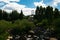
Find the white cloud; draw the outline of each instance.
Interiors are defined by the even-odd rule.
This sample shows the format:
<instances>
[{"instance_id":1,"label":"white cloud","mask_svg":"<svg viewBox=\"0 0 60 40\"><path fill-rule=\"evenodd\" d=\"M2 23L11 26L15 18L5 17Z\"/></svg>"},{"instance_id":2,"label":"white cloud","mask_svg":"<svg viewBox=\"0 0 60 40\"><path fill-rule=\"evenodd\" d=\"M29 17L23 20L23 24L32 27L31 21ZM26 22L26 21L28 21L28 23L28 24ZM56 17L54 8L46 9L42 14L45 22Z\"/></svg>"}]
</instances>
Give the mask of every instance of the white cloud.
<instances>
[{"instance_id":1,"label":"white cloud","mask_svg":"<svg viewBox=\"0 0 60 40\"><path fill-rule=\"evenodd\" d=\"M8 13L12 12L12 10L6 9L7 10L3 10L6 11Z\"/></svg>"},{"instance_id":2,"label":"white cloud","mask_svg":"<svg viewBox=\"0 0 60 40\"><path fill-rule=\"evenodd\" d=\"M26 7L27 6L15 3L11 3L7 4L1 8L4 9L11 8L15 10L18 10Z\"/></svg>"},{"instance_id":3,"label":"white cloud","mask_svg":"<svg viewBox=\"0 0 60 40\"><path fill-rule=\"evenodd\" d=\"M43 0L39 2L34 2L35 7L36 6L39 6L46 7L47 5L43 3Z\"/></svg>"},{"instance_id":4,"label":"white cloud","mask_svg":"<svg viewBox=\"0 0 60 40\"><path fill-rule=\"evenodd\" d=\"M8 0L14 2L19 2L21 0Z\"/></svg>"},{"instance_id":5,"label":"white cloud","mask_svg":"<svg viewBox=\"0 0 60 40\"><path fill-rule=\"evenodd\" d=\"M26 5L22 5L15 2L19 2L21 0L0 0L0 2L8 3L1 8L3 10L4 10L9 13L13 11L11 10L17 10L20 14L21 9L23 11L24 15L31 15L31 11L34 10L35 12L35 8L26 8Z\"/></svg>"},{"instance_id":6,"label":"white cloud","mask_svg":"<svg viewBox=\"0 0 60 40\"><path fill-rule=\"evenodd\" d=\"M56 6L54 7L58 6L58 3L60 3L60 0L53 0L52 5L52 6Z\"/></svg>"},{"instance_id":7,"label":"white cloud","mask_svg":"<svg viewBox=\"0 0 60 40\"><path fill-rule=\"evenodd\" d=\"M0 6L4 5L1 9L7 11L7 12L11 12L12 10L17 10L19 13L21 10L23 10L23 12L25 15L30 15L32 10L34 10L35 13L35 8L26 8L26 5L22 5L17 3L17 2L19 2L20 0L0 0L0 2L4 2L4 3L0 3ZM58 3L60 3L60 0L54 0L52 2L49 2L48 4L45 4L43 1L45 0L43 0L39 2L34 2L34 4L35 6L42 6L42 7L47 7L49 5L53 7L55 7L58 6ZM4 3L8 3L4 5Z\"/></svg>"},{"instance_id":8,"label":"white cloud","mask_svg":"<svg viewBox=\"0 0 60 40\"><path fill-rule=\"evenodd\" d=\"M35 8L24 8L22 9L25 16L26 15L31 15L33 13L34 15L35 11ZM32 11L33 11L33 12L32 13Z\"/></svg>"},{"instance_id":9,"label":"white cloud","mask_svg":"<svg viewBox=\"0 0 60 40\"><path fill-rule=\"evenodd\" d=\"M45 0L43 0L39 2L34 2L34 5L37 6L47 7L48 6L52 6L54 10L58 5L59 3L60 5L60 0L53 0L48 3L45 4L43 1Z\"/></svg>"},{"instance_id":10,"label":"white cloud","mask_svg":"<svg viewBox=\"0 0 60 40\"><path fill-rule=\"evenodd\" d=\"M14 2L19 2L21 0L0 0L0 2L10 3L11 1Z\"/></svg>"},{"instance_id":11,"label":"white cloud","mask_svg":"<svg viewBox=\"0 0 60 40\"><path fill-rule=\"evenodd\" d=\"M11 3L7 0L0 0L0 2Z\"/></svg>"},{"instance_id":12,"label":"white cloud","mask_svg":"<svg viewBox=\"0 0 60 40\"><path fill-rule=\"evenodd\" d=\"M35 8L26 8L26 6L24 5L19 4L15 3L8 3L10 4L6 4L6 5L2 7L2 10L4 10L9 13L13 11L11 10L17 10L20 14L21 9L23 11L24 15L31 15L31 11L34 10L35 12Z\"/></svg>"},{"instance_id":13,"label":"white cloud","mask_svg":"<svg viewBox=\"0 0 60 40\"><path fill-rule=\"evenodd\" d=\"M9 13L13 11L11 10L17 10L20 14L21 9L23 11L24 15L31 15L31 11L34 10L35 12L35 8L26 8L26 6L24 5L19 4L14 2L15 3L10 3L5 5L5 6L2 7L2 9Z\"/></svg>"}]
</instances>

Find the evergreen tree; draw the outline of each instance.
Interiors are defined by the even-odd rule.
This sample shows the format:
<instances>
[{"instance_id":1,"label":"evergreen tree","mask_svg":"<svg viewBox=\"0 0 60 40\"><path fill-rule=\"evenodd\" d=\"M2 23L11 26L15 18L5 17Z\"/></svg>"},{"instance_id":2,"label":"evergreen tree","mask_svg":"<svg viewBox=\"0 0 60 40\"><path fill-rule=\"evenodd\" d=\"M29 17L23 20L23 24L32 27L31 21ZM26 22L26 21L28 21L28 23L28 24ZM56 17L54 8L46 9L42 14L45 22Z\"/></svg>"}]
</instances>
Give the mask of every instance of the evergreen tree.
<instances>
[{"instance_id":1,"label":"evergreen tree","mask_svg":"<svg viewBox=\"0 0 60 40\"><path fill-rule=\"evenodd\" d=\"M47 8L46 6L45 14L45 18L48 20L49 26L53 20L53 8L49 6Z\"/></svg>"},{"instance_id":2,"label":"evergreen tree","mask_svg":"<svg viewBox=\"0 0 60 40\"><path fill-rule=\"evenodd\" d=\"M46 8L44 8L41 6L40 5L39 15L40 13L39 17L40 15L40 17L41 22L44 17L45 9Z\"/></svg>"},{"instance_id":3,"label":"evergreen tree","mask_svg":"<svg viewBox=\"0 0 60 40\"><path fill-rule=\"evenodd\" d=\"M2 18L2 10L0 10L0 21Z\"/></svg>"},{"instance_id":4,"label":"evergreen tree","mask_svg":"<svg viewBox=\"0 0 60 40\"><path fill-rule=\"evenodd\" d=\"M42 18L45 19L45 8L43 8Z\"/></svg>"},{"instance_id":5,"label":"evergreen tree","mask_svg":"<svg viewBox=\"0 0 60 40\"><path fill-rule=\"evenodd\" d=\"M23 11L21 9L21 13L19 15L19 19L23 19L24 17Z\"/></svg>"},{"instance_id":6,"label":"evergreen tree","mask_svg":"<svg viewBox=\"0 0 60 40\"><path fill-rule=\"evenodd\" d=\"M50 18L48 19L52 18L53 10L53 8L49 6L46 8L45 14L47 19Z\"/></svg>"},{"instance_id":7,"label":"evergreen tree","mask_svg":"<svg viewBox=\"0 0 60 40\"><path fill-rule=\"evenodd\" d=\"M8 20L8 13L4 11L3 12L3 18L4 20Z\"/></svg>"},{"instance_id":8,"label":"evergreen tree","mask_svg":"<svg viewBox=\"0 0 60 40\"><path fill-rule=\"evenodd\" d=\"M36 19L39 21L43 21L42 20L45 16L44 17L45 13L45 7L44 9L41 5L40 7L38 6L37 6L34 17Z\"/></svg>"},{"instance_id":9,"label":"evergreen tree","mask_svg":"<svg viewBox=\"0 0 60 40\"><path fill-rule=\"evenodd\" d=\"M34 19L38 19L37 20L39 19L39 14L40 16L39 11L39 6L37 6L34 17Z\"/></svg>"},{"instance_id":10,"label":"evergreen tree","mask_svg":"<svg viewBox=\"0 0 60 40\"><path fill-rule=\"evenodd\" d=\"M10 15L11 20L17 20L19 16L19 13L15 10L13 11L12 12Z\"/></svg>"},{"instance_id":11,"label":"evergreen tree","mask_svg":"<svg viewBox=\"0 0 60 40\"><path fill-rule=\"evenodd\" d=\"M59 11L56 7L54 11L54 18L58 18L59 16Z\"/></svg>"}]
</instances>

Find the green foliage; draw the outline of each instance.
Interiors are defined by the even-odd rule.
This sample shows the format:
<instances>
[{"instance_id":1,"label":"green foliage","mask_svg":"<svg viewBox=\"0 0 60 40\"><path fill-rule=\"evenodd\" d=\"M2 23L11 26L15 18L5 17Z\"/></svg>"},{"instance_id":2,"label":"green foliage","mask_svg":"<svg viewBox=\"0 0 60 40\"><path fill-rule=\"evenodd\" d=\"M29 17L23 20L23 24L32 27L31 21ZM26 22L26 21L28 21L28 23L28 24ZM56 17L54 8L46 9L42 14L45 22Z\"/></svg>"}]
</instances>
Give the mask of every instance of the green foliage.
<instances>
[{"instance_id":1,"label":"green foliage","mask_svg":"<svg viewBox=\"0 0 60 40\"><path fill-rule=\"evenodd\" d=\"M15 20L19 18L19 13L18 12L14 10L13 12L12 10L12 13L10 15L11 20Z\"/></svg>"},{"instance_id":2,"label":"green foliage","mask_svg":"<svg viewBox=\"0 0 60 40\"><path fill-rule=\"evenodd\" d=\"M34 20L34 24L37 24L38 26L43 27L44 29L46 28L47 29L49 28L49 30L54 30L57 36L58 35L57 37L60 35L60 11L56 7L54 11L52 7L48 6L46 8L42 8L42 6L39 7L37 6L36 11L35 11L34 19L36 19ZM36 21L35 21L36 20Z\"/></svg>"},{"instance_id":3,"label":"green foliage","mask_svg":"<svg viewBox=\"0 0 60 40\"><path fill-rule=\"evenodd\" d=\"M60 18L58 18L54 20L54 25L57 33L59 31L60 34Z\"/></svg>"},{"instance_id":4,"label":"green foliage","mask_svg":"<svg viewBox=\"0 0 60 40\"><path fill-rule=\"evenodd\" d=\"M10 22L3 20L1 20L0 23L0 34L3 33L12 27L12 24Z\"/></svg>"},{"instance_id":5,"label":"green foliage","mask_svg":"<svg viewBox=\"0 0 60 40\"><path fill-rule=\"evenodd\" d=\"M2 10L0 10L0 21L2 18Z\"/></svg>"},{"instance_id":6,"label":"green foliage","mask_svg":"<svg viewBox=\"0 0 60 40\"><path fill-rule=\"evenodd\" d=\"M58 18L60 14L58 9L56 8L55 7L54 14L54 18Z\"/></svg>"},{"instance_id":7,"label":"green foliage","mask_svg":"<svg viewBox=\"0 0 60 40\"><path fill-rule=\"evenodd\" d=\"M49 28L48 21L49 20L46 19L42 20L42 21L37 23L37 25L46 29Z\"/></svg>"},{"instance_id":8,"label":"green foliage","mask_svg":"<svg viewBox=\"0 0 60 40\"><path fill-rule=\"evenodd\" d=\"M45 8L43 8L42 6L39 7L38 5L35 12L35 14L33 19L33 21L30 21L28 20L30 16L24 16L23 11L21 10L21 13L19 14L16 10L12 11L9 15L7 12L4 11L2 12L2 10L0 10L0 40L5 40L7 38L7 36L12 34L12 35L17 35L18 34L21 35L22 33L27 33L29 30L33 30L34 28L36 28L36 25L38 25L40 27L44 28L44 29L47 29L50 28L49 30L51 30L53 28L57 36L60 36L60 11L56 7L55 10L53 11L53 8L49 6ZM2 14L2 13L4 13ZM2 19L3 18L3 19Z\"/></svg>"},{"instance_id":9,"label":"green foliage","mask_svg":"<svg viewBox=\"0 0 60 40\"><path fill-rule=\"evenodd\" d=\"M20 15L19 13L19 18L20 20L24 18L24 15L22 9Z\"/></svg>"},{"instance_id":10,"label":"green foliage","mask_svg":"<svg viewBox=\"0 0 60 40\"><path fill-rule=\"evenodd\" d=\"M19 20L15 21L14 25L15 23L16 27L20 28L20 30L22 30L26 28L27 29L26 27L33 28L31 27L35 27L34 26L33 22L29 22L28 20L24 19L23 20Z\"/></svg>"},{"instance_id":11,"label":"green foliage","mask_svg":"<svg viewBox=\"0 0 60 40\"><path fill-rule=\"evenodd\" d=\"M57 36L59 39L60 35L60 18L56 18L53 22L54 27L56 35L54 36Z\"/></svg>"},{"instance_id":12,"label":"green foliage","mask_svg":"<svg viewBox=\"0 0 60 40\"><path fill-rule=\"evenodd\" d=\"M15 35L23 32L23 33L26 32L34 28L35 26L34 25L33 22L29 22L27 19L23 19L23 20L16 20L15 23L12 24L12 23L4 20L0 20L0 39L3 40L5 36L7 37L9 34L7 34L5 35L5 34L7 32L7 33L15 34ZM12 29L12 31L10 31ZM2 36L1 35L2 35ZM6 36L7 35L7 36Z\"/></svg>"},{"instance_id":13,"label":"green foliage","mask_svg":"<svg viewBox=\"0 0 60 40\"><path fill-rule=\"evenodd\" d=\"M0 35L0 40L6 40L9 35L9 33L8 32L4 32L4 33Z\"/></svg>"},{"instance_id":14,"label":"green foliage","mask_svg":"<svg viewBox=\"0 0 60 40\"><path fill-rule=\"evenodd\" d=\"M8 16L7 12L3 11L3 18L4 20L8 20Z\"/></svg>"}]
</instances>

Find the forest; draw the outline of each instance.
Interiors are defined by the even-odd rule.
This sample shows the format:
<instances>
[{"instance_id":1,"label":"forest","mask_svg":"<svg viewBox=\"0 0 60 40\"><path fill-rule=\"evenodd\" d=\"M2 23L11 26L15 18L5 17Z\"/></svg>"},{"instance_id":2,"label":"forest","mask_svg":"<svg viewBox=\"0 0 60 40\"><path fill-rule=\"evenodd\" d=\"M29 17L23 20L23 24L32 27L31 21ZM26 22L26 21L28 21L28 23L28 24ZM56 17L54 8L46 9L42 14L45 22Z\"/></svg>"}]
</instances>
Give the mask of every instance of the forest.
<instances>
[{"instance_id":1,"label":"forest","mask_svg":"<svg viewBox=\"0 0 60 40\"><path fill-rule=\"evenodd\" d=\"M19 13L15 10L10 13L5 12L7 11L1 10L0 11L0 40L7 40L8 36L12 36L13 37L9 40L26 40L26 39L27 35L31 35L33 39L34 40L36 40L34 36L34 35L40 38L37 39L39 40L46 39L47 40L47 37L49 37L48 40L50 37L54 37L58 39L59 40L60 38L60 11L56 8L54 9L53 7L49 6L48 6L45 8L44 9L41 5L40 7L38 6L37 5L34 16L33 14L31 15L26 16L24 15L22 9L20 13ZM19 37L20 35L20 38L16 38L18 34ZM42 34L43 36L41 39ZM25 35L26 37L24 37Z\"/></svg>"}]
</instances>

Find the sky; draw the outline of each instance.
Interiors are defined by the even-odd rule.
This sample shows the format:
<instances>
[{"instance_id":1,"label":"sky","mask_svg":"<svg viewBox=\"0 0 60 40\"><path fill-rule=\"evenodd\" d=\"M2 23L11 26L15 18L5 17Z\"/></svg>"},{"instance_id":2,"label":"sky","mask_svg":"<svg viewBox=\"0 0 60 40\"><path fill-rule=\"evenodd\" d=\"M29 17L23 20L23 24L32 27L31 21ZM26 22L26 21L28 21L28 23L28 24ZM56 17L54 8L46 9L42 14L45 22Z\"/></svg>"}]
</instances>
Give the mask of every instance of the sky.
<instances>
[{"instance_id":1,"label":"sky","mask_svg":"<svg viewBox=\"0 0 60 40\"><path fill-rule=\"evenodd\" d=\"M22 10L24 14L24 15L28 15L32 14L32 10L35 12L36 7L39 6L45 7L50 6L52 6L54 8L58 8L60 11L60 0L0 0L0 9L4 10L9 13L13 10L17 10L20 14L20 10Z\"/></svg>"}]
</instances>

